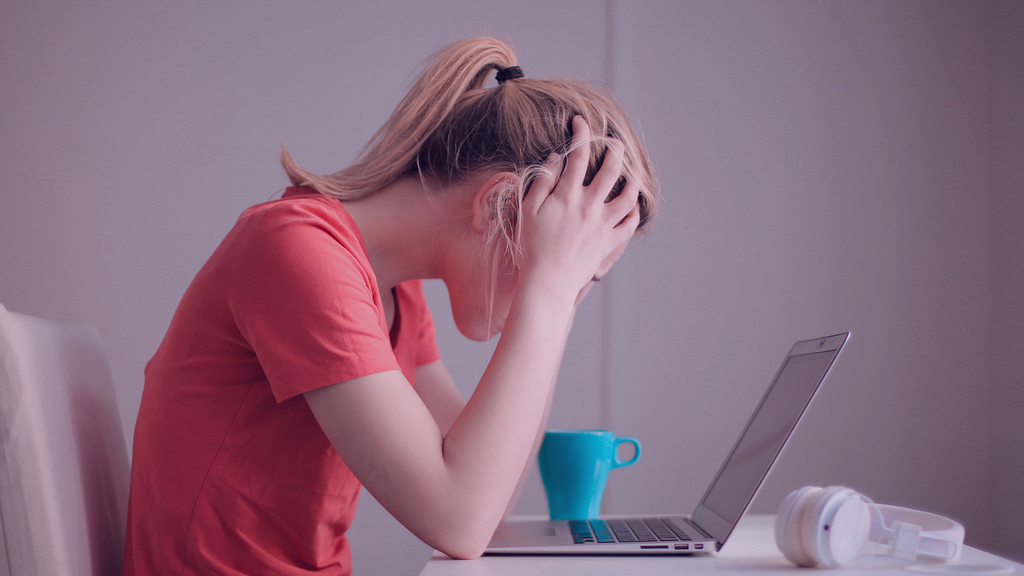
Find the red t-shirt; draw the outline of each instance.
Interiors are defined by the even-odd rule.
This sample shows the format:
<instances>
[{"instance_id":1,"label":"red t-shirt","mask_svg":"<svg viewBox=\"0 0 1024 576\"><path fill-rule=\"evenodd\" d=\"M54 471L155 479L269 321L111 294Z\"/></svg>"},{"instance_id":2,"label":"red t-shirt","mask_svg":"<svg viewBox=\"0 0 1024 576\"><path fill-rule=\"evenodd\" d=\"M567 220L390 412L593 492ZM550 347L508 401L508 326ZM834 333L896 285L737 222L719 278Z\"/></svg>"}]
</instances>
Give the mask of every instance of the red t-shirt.
<instances>
[{"instance_id":1,"label":"red t-shirt","mask_svg":"<svg viewBox=\"0 0 1024 576\"><path fill-rule=\"evenodd\" d=\"M146 368L144 391L135 431L126 546L125 575L174 574L350 574L350 553L345 533L351 523L361 485L326 438L302 396L303 392L373 373L398 369L413 383L416 367L440 359L432 321L419 281L403 283L395 288L396 318L389 334L378 288L361 235L340 202L303 188L289 188L283 198L247 209L183 295L162 344Z\"/></svg>"}]
</instances>

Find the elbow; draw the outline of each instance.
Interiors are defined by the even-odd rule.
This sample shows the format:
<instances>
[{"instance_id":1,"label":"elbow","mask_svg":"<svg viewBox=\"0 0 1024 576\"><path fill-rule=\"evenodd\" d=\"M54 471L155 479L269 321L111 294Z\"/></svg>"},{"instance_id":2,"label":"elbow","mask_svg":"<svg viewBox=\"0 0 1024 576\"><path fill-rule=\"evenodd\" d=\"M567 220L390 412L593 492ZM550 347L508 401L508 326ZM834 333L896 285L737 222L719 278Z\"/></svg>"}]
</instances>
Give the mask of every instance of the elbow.
<instances>
[{"instance_id":1,"label":"elbow","mask_svg":"<svg viewBox=\"0 0 1024 576\"><path fill-rule=\"evenodd\" d=\"M456 493L450 494L432 495L410 499L417 505L403 509L389 510L407 529L432 548L454 559L476 559L483 555L503 518L506 507L502 499L471 497Z\"/></svg>"},{"instance_id":2,"label":"elbow","mask_svg":"<svg viewBox=\"0 0 1024 576\"><path fill-rule=\"evenodd\" d=\"M478 558L483 555L491 538L482 538L477 534L453 534L448 537L440 538L431 545L439 551L454 559L465 560L469 560Z\"/></svg>"},{"instance_id":3,"label":"elbow","mask_svg":"<svg viewBox=\"0 0 1024 576\"><path fill-rule=\"evenodd\" d=\"M475 526L470 521L444 528L436 526L427 542L430 546L454 559L466 560L478 558L483 555L492 537L495 527L489 523L480 523Z\"/></svg>"},{"instance_id":4,"label":"elbow","mask_svg":"<svg viewBox=\"0 0 1024 576\"><path fill-rule=\"evenodd\" d=\"M457 546L447 547L438 550L454 559L461 560L470 560L478 558L484 554L485 546Z\"/></svg>"}]
</instances>

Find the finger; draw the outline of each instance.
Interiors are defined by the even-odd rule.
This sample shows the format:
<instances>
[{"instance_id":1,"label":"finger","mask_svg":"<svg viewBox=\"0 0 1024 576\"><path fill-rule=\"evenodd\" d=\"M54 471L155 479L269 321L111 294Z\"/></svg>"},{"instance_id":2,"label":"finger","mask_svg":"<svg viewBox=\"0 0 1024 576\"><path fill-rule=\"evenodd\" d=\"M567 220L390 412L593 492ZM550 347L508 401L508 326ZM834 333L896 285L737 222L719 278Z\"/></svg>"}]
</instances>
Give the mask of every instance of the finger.
<instances>
[{"instance_id":1,"label":"finger","mask_svg":"<svg viewBox=\"0 0 1024 576\"><path fill-rule=\"evenodd\" d=\"M640 211L639 204L632 209L629 214L618 223L612 230L611 241L617 243L627 241L636 235L636 231L640 222Z\"/></svg>"},{"instance_id":2,"label":"finger","mask_svg":"<svg viewBox=\"0 0 1024 576\"><path fill-rule=\"evenodd\" d=\"M537 177L535 177L526 193L524 200L524 204L526 208L535 214L540 207L551 193L555 186L558 180L562 161L560 156L556 153L552 153L544 163Z\"/></svg>"},{"instance_id":3,"label":"finger","mask_svg":"<svg viewBox=\"0 0 1024 576\"><path fill-rule=\"evenodd\" d=\"M600 200L604 201L620 177L622 173L624 162L624 144L614 139L608 146L600 168L587 188L592 189L600 193Z\"/></svg>"},{"instance_id":4,"label":"finger","mask_svg":"<svg viewBox=\"0 0 1024 576\"><path fill-rule=\"evenodd\" d=\"M619 196L606 203L612 217L616 222L620 222L634 209L639 210L639 185L631 181L627 180Z\"/></svg>"},{"instance_id":5,"label":"finger","mask_svg":"<svg viewBox=\"0 0 1024 576\"><path fill-rule=\"evenodd\" d=\"M638 202L624 219L615 226L614 230L626 234L628 239L635 234L640 222L640 206Z\"/></svg>"},{"instance_id":6,"label":"finger","mask_svg":"<svg viewBox=\"0 0 1024 576\"><path fill-rule=\"evenodd\" d=\"M582 183L585 177L589 162L590 152L590 131L589 126L581 116L575 116L572 121L572 127L573 131L571 148L562 177L563 180L571 184Z\"/></svg>"}]
</instances>

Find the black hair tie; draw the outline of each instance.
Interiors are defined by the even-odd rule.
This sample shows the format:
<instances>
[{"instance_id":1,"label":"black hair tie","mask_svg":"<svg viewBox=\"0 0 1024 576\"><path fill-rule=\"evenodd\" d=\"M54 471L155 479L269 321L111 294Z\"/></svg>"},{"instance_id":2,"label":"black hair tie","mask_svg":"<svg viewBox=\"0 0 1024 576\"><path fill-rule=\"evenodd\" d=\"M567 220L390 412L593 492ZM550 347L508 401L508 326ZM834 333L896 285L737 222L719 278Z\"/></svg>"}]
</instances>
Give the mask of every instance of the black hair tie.
<instances>
[{"instance_id":1,"label":"black hair tie","mask_svg":"<svg viewBox=\"0 0 1024 576\"><path fill-rule=\"evenodd\" d=\"M500 70L497 72L496 79L499 84L503 83L508 80L519 78L523 78L525 76L522 70L519 66L511 66Z\"/></svg>"}]
</instances>

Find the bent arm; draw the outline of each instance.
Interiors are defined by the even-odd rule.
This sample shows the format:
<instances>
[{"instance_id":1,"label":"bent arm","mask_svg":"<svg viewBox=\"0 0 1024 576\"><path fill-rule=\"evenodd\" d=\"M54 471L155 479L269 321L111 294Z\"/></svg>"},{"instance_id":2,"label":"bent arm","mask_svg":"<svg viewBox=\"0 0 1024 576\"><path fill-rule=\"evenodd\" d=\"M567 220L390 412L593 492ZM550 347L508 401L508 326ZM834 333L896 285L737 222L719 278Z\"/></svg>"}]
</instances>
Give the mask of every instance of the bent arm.
<instances>
[{"instance_id":1,"label":"bent arm","mask_svg":"<svg viewBox=\"0 0 1024 576\"><path fill-rule=\"evenodd\" d=\"M426 406L437 424L442 435L446 434L465 405L465 401L442 361L438 360L416 368L416 382L415 389L417 394Z\"/></svg>"},{"instance_id":2,"label":"bent arm","mask_svg":"<svg viewBox=\"0 0 1024 576\"><path fill-rule=\"evenodd\" d=\"M555 370L554 378L548 392L548 396L539 428L528 460L522 472L518 483L501 519L506 520L512 512L529 475L533 463L536 459L544 439L554 395L555 387L566 345L578 307L595 282L591 280L578 295L564 335L562 341ZM598 272L602 276L614 263L621 254L625 247L625 245L610 256L611 259L606 261Z\"/></svg>"},{"instance_id":3,"label":"bent arm","mask_svg":"<svg viewBox=\"0 0 1024 576\"><path fill-rule=\"evenodd\" d=\"M438 360L421 366L416 369L416 383L415 390L433 417L442 435L446 434L464 407L465 401L442 361ZM519 482L510 499L503 515L503 519L510 515L527 480L543 440L554 394L554 390L561 361L572 324L572 318L562 341L562 345L555 371L555 380L550 388L543 415L530 456L520 475ZM589 282L575 302L577 307L593 284ZM576 310L572 311L574 318Z\"/></svg>"},{"instance_id":4,"label":"bent arm","mask_svg":"<svg viewBox=\"0 0 1024 576\"><path fill-rule=\"evenodd\" d=\"M612 146L591 183L583 186L590 146L579 145L570 154L564 170L556 179L557 157L543 176L535 179L519 213L522 222L521 263L515 295L498 344L476 389L445 435L425 404L398 370L372 374L305 393L314 416L350 469L389 512L425 543L455 558L471 558L481 555L514 494L542 428L564 342L578 296L591 279L623 249L639 223L638 188L629 181L617 198L604 202L621 171L622 145ZM573 138L581 144L589 141L589 127L578 117L573 120Z\"/></svg>"},{"instance_id":5,"label":"bent arm","mask_svg":"<svg viewBox=\"0 0 1024 576\"><path fill-rule=\"evenodd\" d=\"M517 486L540 429L561 350L561 340L569 321L574 297L553 298L550 293L531 297L531 287L524 286L510 312L503 335L476 390L445 436L428 409L399 371L378 373L308 392L305 396L317 420L347 465L386 509L427 544L454 557L467 558L481 555Z\"/></svg>"}]
</instances>

